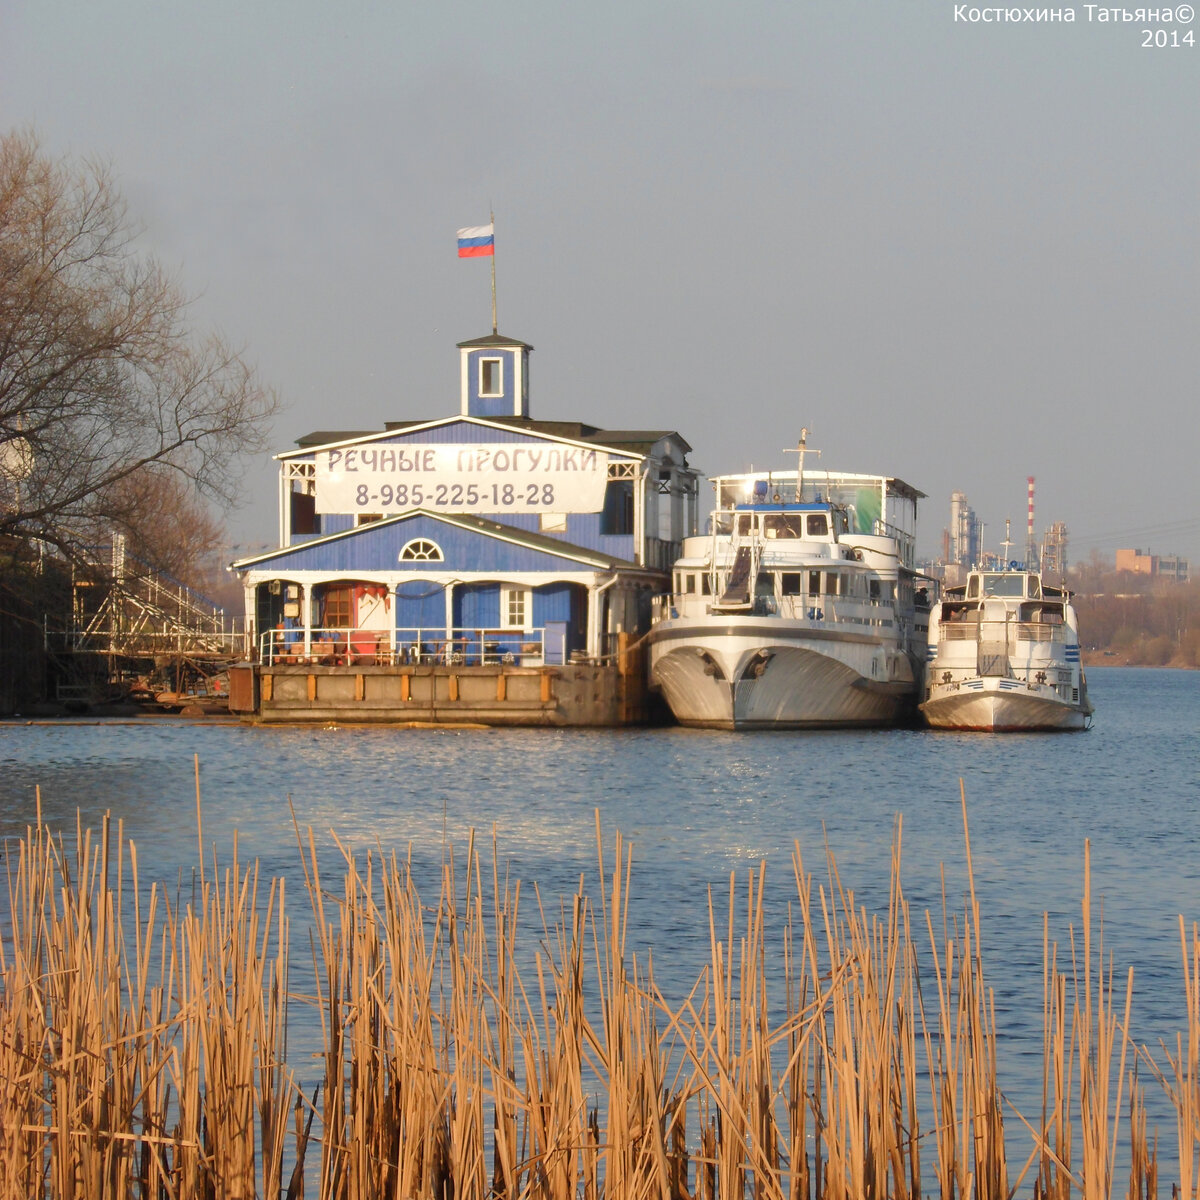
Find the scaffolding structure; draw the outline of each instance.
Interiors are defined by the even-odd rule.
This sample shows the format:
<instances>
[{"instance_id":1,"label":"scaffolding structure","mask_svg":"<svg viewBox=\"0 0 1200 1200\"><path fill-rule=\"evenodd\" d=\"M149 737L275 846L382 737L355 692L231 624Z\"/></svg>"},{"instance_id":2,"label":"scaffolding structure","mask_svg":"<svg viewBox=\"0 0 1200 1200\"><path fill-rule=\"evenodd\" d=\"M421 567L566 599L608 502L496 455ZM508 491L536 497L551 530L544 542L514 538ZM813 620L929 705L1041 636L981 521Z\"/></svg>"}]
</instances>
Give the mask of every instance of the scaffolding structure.
<instances>
[{"instance_id":1,"label":"scaffolding structure","mask_svg":"<svg viewBox=\"0 0 1200 1200\"><path fill-rule=\"evenodd\" d=\"M96 699L99 691L115 696L135 692L208 695L221 691L216 681L233 661L246 657L246 637L220 605L191 588L128 554L123 535L114 534L111 546L74 567L72 577L72 614L66 630L45 632L46 650L58 667L58 699Z\"/></svg>"}]
</instances>

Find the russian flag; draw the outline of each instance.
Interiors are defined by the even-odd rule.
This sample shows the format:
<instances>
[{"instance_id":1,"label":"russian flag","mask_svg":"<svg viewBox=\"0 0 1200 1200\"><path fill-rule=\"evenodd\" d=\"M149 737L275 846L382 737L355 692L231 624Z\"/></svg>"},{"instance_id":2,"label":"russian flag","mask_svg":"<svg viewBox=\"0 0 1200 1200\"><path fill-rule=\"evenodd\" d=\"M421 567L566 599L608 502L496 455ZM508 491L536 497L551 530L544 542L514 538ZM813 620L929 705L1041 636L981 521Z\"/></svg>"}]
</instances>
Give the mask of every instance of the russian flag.
<instances>
[{"instance_id":1,"label":"russian flag","mask_svg":"<svg viewBox=\"0 0 1200 1200\"><path fill-rule=\"evenodd\" d=\"M457 233L458 257L468 257L494 256L494 226L492 222L484 226L460 228Z\"/></svg>"}]
</instances>

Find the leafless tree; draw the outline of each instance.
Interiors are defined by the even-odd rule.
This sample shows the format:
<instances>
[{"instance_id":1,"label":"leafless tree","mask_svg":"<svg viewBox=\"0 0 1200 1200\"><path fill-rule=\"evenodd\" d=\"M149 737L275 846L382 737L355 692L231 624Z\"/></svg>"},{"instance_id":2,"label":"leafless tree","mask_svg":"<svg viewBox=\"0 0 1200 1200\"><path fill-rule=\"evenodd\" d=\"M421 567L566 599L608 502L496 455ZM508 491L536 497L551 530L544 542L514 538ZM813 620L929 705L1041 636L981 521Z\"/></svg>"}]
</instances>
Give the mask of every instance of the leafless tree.
<instances>
[{"instance_id":1,"label":"leafless tree","mask_svg":"<svg viewBox=\"0 0 1200 1200\"><path fill-rule=\"evenodd\" d=\"M197 337L188 326L189 303L176 282L152 257L138 251L135 229L107 165L48 158L32 133L20 132L0 136L0 537L18 543L37 539L66 551L105 541L116 526L147 545L168 545L172 521L196 518L201 498L228 507L237 496L239 456L261 450L277 398L260 384L253 369L217 335Z\"/></svg>"}]
</instances>

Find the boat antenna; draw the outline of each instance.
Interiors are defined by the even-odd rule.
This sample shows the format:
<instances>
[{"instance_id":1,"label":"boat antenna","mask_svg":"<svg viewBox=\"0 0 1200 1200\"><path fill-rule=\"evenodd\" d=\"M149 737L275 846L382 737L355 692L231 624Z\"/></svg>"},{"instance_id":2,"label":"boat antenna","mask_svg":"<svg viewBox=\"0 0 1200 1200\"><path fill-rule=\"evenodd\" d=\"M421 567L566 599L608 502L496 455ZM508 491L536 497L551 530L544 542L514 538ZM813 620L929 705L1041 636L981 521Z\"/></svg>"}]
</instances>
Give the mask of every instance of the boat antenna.
<instances>
[{"instance_id":1,"label":"boat antenna","mask_svg":"<svg viewBox=\"0 0 1200 1200\"><path fill-rule=\"evenodd\" d=\"M802 489L807 438L809 431L806 427L802 427L797 448L793 450L789 449L783 452L788 453L798 453L798 465L796 491L796 502L803 503ZM821 451L815 451L819 455Z\"/></svg>"},{"instance_id":2,"label":"boat antenna","mask_svg":"<svg viewBox=\"0 0 1200 1200\"><path fill-rule=\"evenodd\" d=\"M1013 544L1011 540L1011 518L1006 518L1005 538L1002 544L1004 562L1000 565L1005 568L1011 560L1011 551Z\"/></svg>"}]
</instances>

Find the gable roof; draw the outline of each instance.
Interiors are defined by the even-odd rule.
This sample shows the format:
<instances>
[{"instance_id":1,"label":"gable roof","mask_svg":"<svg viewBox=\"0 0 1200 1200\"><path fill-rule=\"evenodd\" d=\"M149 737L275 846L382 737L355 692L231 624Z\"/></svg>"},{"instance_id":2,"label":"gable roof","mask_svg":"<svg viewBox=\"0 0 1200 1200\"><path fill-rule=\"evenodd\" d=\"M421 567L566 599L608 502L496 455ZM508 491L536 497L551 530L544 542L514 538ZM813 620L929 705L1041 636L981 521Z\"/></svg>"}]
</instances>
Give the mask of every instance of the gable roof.
<instances>
[{"instance_id":1,"label":"gable roof","mask_svg":"<svg viewBox=\"0 0 1200 1200\"><path fill-rule=\"evenodd\" d=\"M578 421L551 421L515 416L493 416L485 418L455 414L451 416L429 420L397 421L386 422L383 431L314 431L297 439L297 450L281 452L275 459L297 457L321 447L364 441L385 439L390 434L414 432L462 422L469 422L486 427L523 431L542 437L609 448L629 454L645 455L659 441L665 438L675 439L686 453L693 449L678 432L666 430L607 430Z\"/></svg>"},{"instance_id":2,"label":"gable roof","mask_svg":"<svg viewBox=\"0 0 1200 1200\"><path fill-rule=\"evenodd\" d=\"M520 340L495 333L457 343L458 348L463 349L496 347L497 348L521 348L532 351L534 347Z\"/></svg>"},{"instance_id":3,"label":"gable roof","mask_svg":"<svg viewBox=\"0 0 1200 1200\"><path fill-rule=\"evenodd\" d=\"M545 440L604 449L631 458L642 458L645 452L628 443L611 445L603 440L603 432L578 423L540 422L518 418L486 418L470 415L456 414L451 416L425 421L389 423L384 430L367 433L315 433L298 440L298 449L277 453L273 458L280 460L305 457L320 448L381 441L405 435L458 425L473 425L510 434L525 431ZM592 431L581 436L582 429Z\"/></svg>"}]
</instances>

